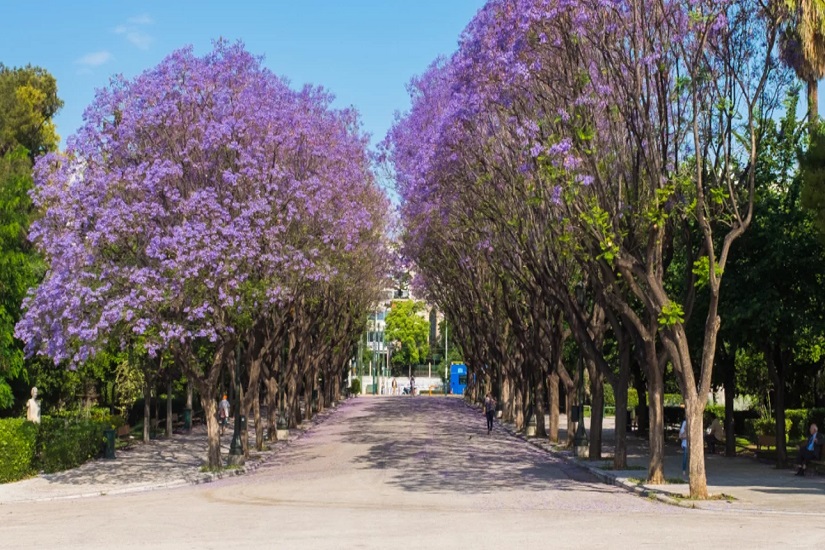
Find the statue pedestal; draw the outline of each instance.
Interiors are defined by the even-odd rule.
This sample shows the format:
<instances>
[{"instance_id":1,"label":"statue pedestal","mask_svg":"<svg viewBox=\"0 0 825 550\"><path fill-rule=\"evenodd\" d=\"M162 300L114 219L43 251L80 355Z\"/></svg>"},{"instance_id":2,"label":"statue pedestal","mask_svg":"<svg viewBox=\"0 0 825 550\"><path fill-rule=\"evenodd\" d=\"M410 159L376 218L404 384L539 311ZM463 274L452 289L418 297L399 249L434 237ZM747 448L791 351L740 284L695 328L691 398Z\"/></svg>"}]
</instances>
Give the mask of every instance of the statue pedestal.
<instances>
[{"instance_id":1,"label":"statue pedestal","mask_svg":"<svg viewBox=\"0 0 825 550\"><path fill-rule=\"evenodd\" d=\"M536 431L537 429L535 417L531 417L526 427L525 432L525 437L532 438L536 437Z\"/></svg>"},{"instance_id":2,"label":"statue pedestal","mask_svg":"<svg viewBox=\"0 0 825 550\"><path fill-rule=\"evenodd\" d=\"M276 432L276 437L278 441L288 441L289 435L289 429L277 429Z\"/></svg>"},{"instance_id":3,"label":"statue pedestal","mask_svg":"<svg viewBox=\"0 0 825 550\"><path fill-rule=\"evenodd\" d=\"M589 458L589 445L582 445L574 447L574 455L579 458L585 459Z\"/></svg>"}]
</instances>

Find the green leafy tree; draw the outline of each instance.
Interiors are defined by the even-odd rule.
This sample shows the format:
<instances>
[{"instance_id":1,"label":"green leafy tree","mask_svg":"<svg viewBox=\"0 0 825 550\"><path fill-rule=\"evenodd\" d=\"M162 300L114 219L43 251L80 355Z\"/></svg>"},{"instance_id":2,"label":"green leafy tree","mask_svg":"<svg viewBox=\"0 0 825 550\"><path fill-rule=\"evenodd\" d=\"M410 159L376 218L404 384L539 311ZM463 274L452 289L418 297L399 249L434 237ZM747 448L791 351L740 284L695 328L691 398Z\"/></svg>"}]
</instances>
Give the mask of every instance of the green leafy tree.
<instances>
[{"instance_id":1,"label":"green leafy tree","mask_svg":"<svg viewBox=\"0 0 825 550\"><path fill-rule=\"evenodd\" d=\"M787 391L794 380L812 365L820 361L822 336L825 332L821 314L825 304L825 249L817 237L811 213L801 208L800 199L802 182L796 160L804 142L805 126L795 117L797 101L795 94L786 104L786 115L778 125L767 120L757 165L756 216L751 230L743 237L739 252L729 265L726 274L729 291L720 306L730 320L722 338L736 348L761 353L773 389L777 439L778 461L782 465L786 459L784 410L788 408ZM804 372L802 385L811 386L811 374ZM805 392L801 386L794 394L812 396L812 388Z\"/></svg>"},{"instance_id":2,"label":"green leafy tree","mask_svg":"<svg viewBox=\"0 0 825 550\"><path fill-rule=\"evenodd\" d=\"M818 80L825 76L825 0L774 0L774 6L782 15L783 24L779 42L783 60L807 86L808 110L808 121L812 128L816 124L818 117Z\"/></svg>"},{"instance_id":3,"label":"green leafy tree","mask_svg":"<svg viewBox=\"0 0 825 550\"><path fill-rule=\"evenodd\" d=\"M392 301L391 310L388 314L386 320L387 345L396 346L392 353L392 364L396 367L406 367L418 364L426 360L429 355L429 321L419 314L425 310L424 302L410 300Z\"/></svg>"},{"instance_id":4,"label":"green leafy tree","mask_svg":"<svg viewBox=\"0 0 825 550\"><path fill-rule=\"evenodd\" d=\"M32 161L38 155L57 148L58 139L51 119L63 104L57 97L55 79L46 71L37 67L7 68L0 64L0 410L12 407L15 400L10 382L16 380L28 382L29 377L24 364L21 344L13 336L14 327L19 317L21 303L28 289L37 284L44 271L43 263L34 252L27 239L28 228L34 212L29 194L32 184Z\"/></svg>"},{"instance_id":5,"label":"green leafy tree","mask_svg":"<svg viewBox=\"0 0 825 550\"><path fill-rule=\"evenodd\" d=\"M54 127L53 118L63 105L57 94L57 86L56 79L44 69L37 67L8 68L0 64L0 156L20 145L26 148L32 160L44 153L56 150L59 139Z\"/></svg>"}]
</instances>

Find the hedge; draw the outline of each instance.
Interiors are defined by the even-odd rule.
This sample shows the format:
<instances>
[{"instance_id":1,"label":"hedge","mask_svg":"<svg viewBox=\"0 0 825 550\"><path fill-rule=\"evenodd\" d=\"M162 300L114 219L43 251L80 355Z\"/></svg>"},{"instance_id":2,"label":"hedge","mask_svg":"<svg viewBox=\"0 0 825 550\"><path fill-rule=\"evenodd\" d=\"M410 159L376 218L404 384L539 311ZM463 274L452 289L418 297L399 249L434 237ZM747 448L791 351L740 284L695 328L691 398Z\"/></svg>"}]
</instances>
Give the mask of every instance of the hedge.
<instances>
[{"instance_id":1,"label":"hedge","mask_svg":"<svg viewBox=\"0 0 825 550\"><path fill-rule=\"evenodd\" d=\"M20 418L0 419L0 483L15 481L29 476L36 472L33 463L35 454L37 434L38 432L37 425Z\"/></svg>"},{"instance_id":2,"label":"hedge","mask_svg":"<svg viewBox=\"0 0 825 550\"><path fill-rule=\"evenodd\" d=\"M356 396L360 394L362 389L361 387L361 383L360 379L357 378L353 378L351 382L350 392L351 394Z\"/></svg>"},{"instance_id":3,"label":"hedge","mask_svg":"<svg viewBox=\"0 0 825 550\"><path fill-rule=\"evenodd\" d=\"M789 440L801 440L807 435L808 431L806 420L807 420L809 409L786 409L785 411L786 425L789 420L791 425L787 432Z\"/></svg>"},{"instance_id":4,"label":"hedge","mask_svg":"<svg viewBox=\"0 0 825 550\"><path fill-rule=\"evenodd\" d=\"M43 417L38 435L37 446L37 461L38 469L46 473L52 473L76 467L100 454L104 445L103 429L112 427L110 421L87 419L72 417Z\"/></svg>"},{"instance_id":5,"label":"hedge","mask_svg":"<svg viewBox=\"0 0 825 550\"><path fill-rule=\"evenodd\" d=\"M94 411L81 416L76 413L54 417L43 416L39 425L20 418L0 419L0 483L10 482L25 478L38 472L52 473L76 467L101 454L104 444L103 430L107 428L113 428L123 423L121 419L111 416L106 412Z\"/></svg>"}]
</instances>

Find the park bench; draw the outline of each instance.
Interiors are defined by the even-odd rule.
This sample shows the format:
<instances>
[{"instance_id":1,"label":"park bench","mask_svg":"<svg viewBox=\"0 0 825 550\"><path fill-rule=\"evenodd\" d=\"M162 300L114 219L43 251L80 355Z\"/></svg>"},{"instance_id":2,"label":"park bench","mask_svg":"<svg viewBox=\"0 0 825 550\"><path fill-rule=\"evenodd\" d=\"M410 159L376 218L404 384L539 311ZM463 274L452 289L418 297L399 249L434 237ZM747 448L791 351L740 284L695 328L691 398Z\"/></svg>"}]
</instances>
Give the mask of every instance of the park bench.
<instances>
[{"instance_id":1,"label":"park bench","mask_svg":"<svg viewBox=\"0 0 825 550\"><path fill-rule=\"evenodd\" d=\"M123 424L116 429L115 432L117 439L124 443L118 447L121 448L129 448L132 444L134 439L131 433L131 427L127 424Z\"/></svg>"},{"instance_id":2,"label":"park bench","mask_svg":"<svg viewBox=\"0 0 825 550\"><path fill-rule=\"evenodd\" d=\"M131 429L128 424L124 424L116 429L116 436L120 439L127 440L131 439Z\"/></svg>"},{"instance_id":3,"label":"park bench","mask_svg":"<svg viewBox=\"0 0 825 550\"><path fill-rule=\"evenodd\" d=\"M766 451L771 447L776 447L776 437L773 435L757 435L757 439L756 443L757 447L757 452L761 451L764 446Z\"/></svg>"}]
</instances>

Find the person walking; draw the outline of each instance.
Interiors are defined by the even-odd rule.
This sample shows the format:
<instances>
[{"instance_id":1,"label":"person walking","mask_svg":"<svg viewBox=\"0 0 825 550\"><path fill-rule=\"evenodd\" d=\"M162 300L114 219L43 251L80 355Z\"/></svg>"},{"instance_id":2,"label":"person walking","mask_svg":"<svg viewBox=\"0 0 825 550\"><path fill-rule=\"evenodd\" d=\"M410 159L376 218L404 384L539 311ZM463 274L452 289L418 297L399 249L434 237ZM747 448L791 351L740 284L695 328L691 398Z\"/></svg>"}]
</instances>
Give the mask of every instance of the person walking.
<instances>
[{"instance_id":1,"label":"person walking","mask_svg":"<svg viewBox=\"0 0 825 550\"><path fill-rule=\"evenodd\" d=\"M493 420L495 415L496 407L496 401L492 396L491 392L488 392L485 398L484 403L485 413L487 424L488 436L491 432L493 427Z\"/></svg>"},{"instance_id":2,"label":"person walking","mask_svg":"<svg viewBox=\"0 0 825 550\"><path fill-rule=\"evenodd\" d=\"M227 394L223 394L223 398L220 402L218 407L218 411L220 430L220 434L223 435L227 426L230 408L230 404L227 398Z\"/></svg>"},{"instance_id":3,"label":"person walking","mask_svg":"<svg viewBox=\"0 0 825 550\"><path fill-rule=\"evenodd\" d=\"M410 375L410 392L411 396L415 396L415 379L414 375Z\"/></svg>"},{"instance_id":4,"label":"person walking","mask_svg":"<svg viewBox=\"0 0 825 550\"><path fill-rule=\"evenodd\" d=\"M392 388L392 394L393 396L398 395L398 388L397 379L394 377L391 384Z\"/></svg>"}]
</instances>

